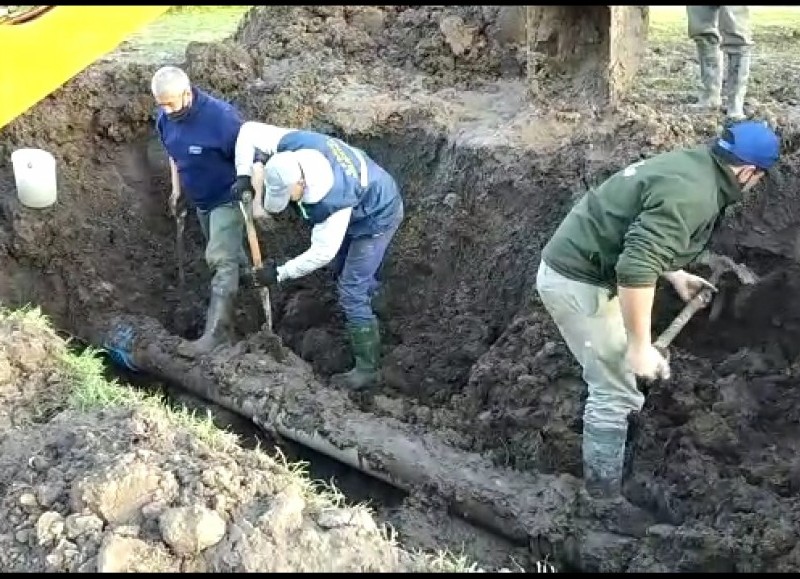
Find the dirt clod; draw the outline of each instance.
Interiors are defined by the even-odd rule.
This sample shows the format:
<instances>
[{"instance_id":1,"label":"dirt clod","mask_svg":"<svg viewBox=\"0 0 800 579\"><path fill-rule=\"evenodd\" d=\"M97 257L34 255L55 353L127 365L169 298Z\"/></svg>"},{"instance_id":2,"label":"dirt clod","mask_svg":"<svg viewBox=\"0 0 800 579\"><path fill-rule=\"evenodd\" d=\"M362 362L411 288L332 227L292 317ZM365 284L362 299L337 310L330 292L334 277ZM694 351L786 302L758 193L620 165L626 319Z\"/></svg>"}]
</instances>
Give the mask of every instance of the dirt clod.
<instances>
[{"instance_id":1,"label":"dirt clod","mask_svg":"<svg viewBox=\"0 0 800 579\"><path fill-rule=\"evenodd\" d=\"M36 523L36 534L39 545L46 545L57 542L60 538L64 530L65 526L64 518L60 513L49 511L41 514Z\"/></svg>"},{"instance_id":2,"label":"dirt clod","mask_svg":"<svg viewBox=\"0 0 800 579\"><path fill-rule=\"evenodd\" d=\"M274 499L267 512L259 518L259 527L275 537L284 537L298 529L303 523L303 511L305 507L305 502L299 488L292 486L278 494Z\"/></svg>"},{"instance_id":3,"label":"dirt clod","mask_svg":"<svg viewBox=\"0 0 800 579\"><path fill-rule=\"evenodd\" d=\"M105 523L98 517L94 515L86 515L72 514L67 517L65 522L66 526L66 535L71 540L91 534L96 534L102 531Z\"/></svg>"},{"instance_id":4,"label":"dirt clod","mask_svg":"<svg viewBox=\"0 0 800 579\"><path fill-rule=\"evenodd\" d=\"M141 462L132 462L133 454L121 457L118 470L85 480L74 487L71 505L75 511L91 510L100 514L107 523L123 524L137 521L143 506L151 502L157 497L166 496L171 499L176 490L177 484L171 474L166 474L159 469Z\"/></svg>"},{"instance_id":5,"label":"dirt clod","mask_svg":"<svg viewBox=\"0 0 800 579\"><path fill-rule=\"evenodd\" d=\"M150 545L140 539L111 534L104 539L97 556L97 572L105 573L124 572L174 572L178 570L175 564L168 564L169 559L163 547Z\"/></svg>"},{"instance_id":6,"label":"dirt clod","mask_svg":"<svg viewBox=\"0 0 800 579\"><path fill-rule=\"evenodd\" d=\"M218 513L204 507L196 505L190 507L181 507L168 509L159 517L159 526L162 537L175 553L182 556L196 555L219 542L225 534L226 523Z\"/></svg>"}]
</instances>

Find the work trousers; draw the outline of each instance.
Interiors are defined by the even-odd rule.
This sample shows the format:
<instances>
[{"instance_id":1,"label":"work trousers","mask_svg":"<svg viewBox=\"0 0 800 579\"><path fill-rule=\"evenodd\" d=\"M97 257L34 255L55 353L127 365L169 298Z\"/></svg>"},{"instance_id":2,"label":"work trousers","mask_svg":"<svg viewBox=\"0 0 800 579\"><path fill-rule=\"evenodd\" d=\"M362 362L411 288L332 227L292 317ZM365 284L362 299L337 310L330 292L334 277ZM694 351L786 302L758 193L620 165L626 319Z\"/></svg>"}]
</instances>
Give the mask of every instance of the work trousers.
<instances>
[{"instance_id":1,"label":"work trousers","mask_svg":"<svg viewBox=\"0 0 800 579\"><path fill-rule=\"evenodd\" d=\"M204 236L206 240L205 260L213 276L211 283L211 293L221 295L236 295L239 285L239 266L247 266L249 261L243 245L244 220L239 207L237 203L226 203L208 211L197 209L196 213Z\"/></svg>"},{"instance_id":2,"label":"work trousers","mask_svg":"<svg viewBox=\"0 0 800 579\"><path fill-rule=\"evenodd\" d=\"M725 53L738 53L747 52L753 44L748 6L687 6L688 34L696 43L715 47L720 46Z\"/></svg>"},{"instance_id":3,"label":"work trousers","mask_svg":"<svg viewBox=\"0 0 800 579\"><path fill-rule=\"evenodd\" d=\"M556 324L568 347L583 369L583 378L589 388L584 413L584 424L598 429L607 430L627 429L628 414L641 410L645 398L637 387L636 378L625 362L627 338L618 298L607 289L569 279L558 273L542 261L537 274L537 290L546 308Z\"/></svg>"},{"instance_id":4,"label":"work trousers","mask_svg":"<svg viewBox=\"0 0 800 579\"><path fill-rule=\"evenodd\" d=\"M332 264L333 274L337 278L338 300L348 324L359 326L368 325L376 319L372 306L372 299L380 285L379 274L387 249L402 221L403 215L401 211L393 225L387 230L377 235L355 237L346 236Z\"/></svg>"}]
</instances>

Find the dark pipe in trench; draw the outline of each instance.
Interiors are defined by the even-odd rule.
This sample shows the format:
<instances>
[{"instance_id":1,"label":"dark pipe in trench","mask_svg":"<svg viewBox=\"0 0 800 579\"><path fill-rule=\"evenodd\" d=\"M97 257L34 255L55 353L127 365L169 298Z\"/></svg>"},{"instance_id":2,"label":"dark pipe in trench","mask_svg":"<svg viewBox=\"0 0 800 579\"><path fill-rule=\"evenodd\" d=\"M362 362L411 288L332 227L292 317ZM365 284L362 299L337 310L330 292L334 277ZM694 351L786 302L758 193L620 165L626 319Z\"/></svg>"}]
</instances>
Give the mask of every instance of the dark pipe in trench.
<instances>
[{"instance_id":1,"label":"dark pipe in trench","mask_svg":"<svg viewBox=\"0 0 800 579\"><path fill-rule=\"evenodd\" d=\"M109 378L120 378L128 385L149 393L163 396L169 405L176 407L184 405L190 410L209 410L217 427L237 434L242 448L253 449L259 446L263 448L277 448L290 462L304 462L311 479L333 482L338 489L343 492L349 504L363 503L391 507L398 506L409 495L405 491L368 475L313 449L286 439L276 440L239 412L234 412L198 398L185 389L181 384L152 375L145 371L132 369L120 356L118 351L105 351Z\"/></svg>"},{"instance_id":2,"label":"dark pipe in trench","mask_svg":"<svg viewBox=\"0 0 800 579\"><path fill-rule=\"evenodd\" d=\"M310 448L285 439L277 440L260 428L250 419L195 396L181 384L152 375L145 371L131 368L132 360L124 356L124 352L113 348L99 352L104 363L106 379L120 379L124 385L162 398L164 403L177 410L183 408L203 414L208 412L211 419L218 428L234 433L242 447L247 449L264 448L277 449L289 462L303 462L311 479L332 482L343 494L346 505L366 504L372 506L380 517L392 522L395 513L407 509L429 509L431 505L418 505L406 503L409 493ZM495 533L465 521L469 534L477 539L480 545L491 545L506 544L510 554L515 547ZM58 332L61 337L68 341L70 349L80 354L92 345L64 332ZM399 528L401 538L405 531L415 534L414 527ZM526 542L522 547L527 551L529 546ZM511 555L511 560L518 564Z\"/></svg>"},{"instance_id":3,"label":"dark pipe in trench","mask_svg":"<svg viewBox=\"0 0 800 579\"><path fill-rule=\"evenodd\" d=\"M404 491L434 498L446 504L450 512L477 526L485 528L515 544L529 546L537 557L553 556L535 546L550 543L539 539L552 533L556 520L560 528L559 536L580 535L585 526L577 512L579 481L573 477L517 472L498 468L479 455L459 450L438 439L436 435L388 418L377 418L357 410L344 394L316 383L298 390L280 383L283 372L297 375L297 358L291 353L270 357L271 370L258 377L256 391L232 387L210 366L181 358L174 350L180 339L170 334L156 321L145 317L119 316L97 324L92 341L103 346L121 364L180 385L194 394L232 412L246 417L262 428L339 461ZM288 362L282 362L281 356L294 357ZM269 354L259 353L258 359L266 359Z\"/></svg>"}]
</instances>

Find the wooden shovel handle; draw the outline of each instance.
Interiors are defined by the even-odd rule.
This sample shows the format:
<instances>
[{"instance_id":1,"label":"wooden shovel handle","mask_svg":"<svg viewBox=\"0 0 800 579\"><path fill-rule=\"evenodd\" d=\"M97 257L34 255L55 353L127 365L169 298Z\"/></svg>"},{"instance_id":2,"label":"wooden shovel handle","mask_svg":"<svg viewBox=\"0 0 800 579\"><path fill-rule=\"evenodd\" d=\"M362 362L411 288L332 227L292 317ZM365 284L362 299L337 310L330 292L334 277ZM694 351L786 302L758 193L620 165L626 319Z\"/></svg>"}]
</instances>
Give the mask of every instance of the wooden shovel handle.
<instances>
[{"instance_id":1,"label":"wooden shovel handle","mask_svg":"<svg viewBox=\"0 0 800 579\"><path fill-rule=\"evenodd\" d=\"M245 207L244 202L240 200L239 205L244 218L248 241L250 249L254 267L257 268L261 268L263 263L255 227L251 218Z\"/></svg>"}]
</instances>

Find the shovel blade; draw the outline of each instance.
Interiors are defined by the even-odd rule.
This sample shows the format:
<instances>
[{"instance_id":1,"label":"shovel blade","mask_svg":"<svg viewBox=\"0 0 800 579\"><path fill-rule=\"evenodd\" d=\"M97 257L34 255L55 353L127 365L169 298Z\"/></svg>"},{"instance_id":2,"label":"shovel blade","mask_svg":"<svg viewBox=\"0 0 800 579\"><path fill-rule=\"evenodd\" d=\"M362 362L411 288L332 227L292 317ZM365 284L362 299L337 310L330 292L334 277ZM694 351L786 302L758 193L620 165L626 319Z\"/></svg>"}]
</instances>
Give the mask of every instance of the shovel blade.
<instances>
[{"instance_id":1,"label":"shovel blade","mask_svg":"<svg viewBox=\"0 0 800 579\"><path fill-rule=\"evenodd\" d=\"M265 316L265 320L264 327L268 332L272 333L273 331L271 304L269 289L265 287L259 288L259 295Z\"/></svg>"}]
</instances>

